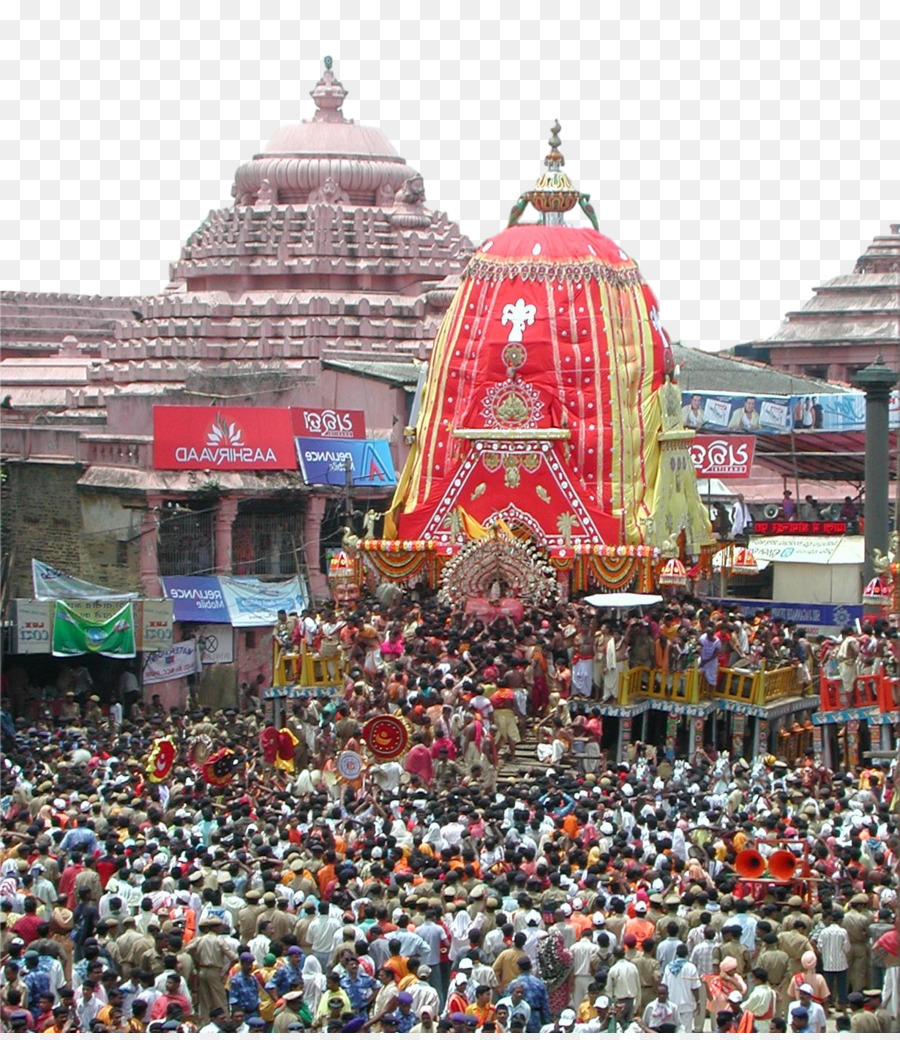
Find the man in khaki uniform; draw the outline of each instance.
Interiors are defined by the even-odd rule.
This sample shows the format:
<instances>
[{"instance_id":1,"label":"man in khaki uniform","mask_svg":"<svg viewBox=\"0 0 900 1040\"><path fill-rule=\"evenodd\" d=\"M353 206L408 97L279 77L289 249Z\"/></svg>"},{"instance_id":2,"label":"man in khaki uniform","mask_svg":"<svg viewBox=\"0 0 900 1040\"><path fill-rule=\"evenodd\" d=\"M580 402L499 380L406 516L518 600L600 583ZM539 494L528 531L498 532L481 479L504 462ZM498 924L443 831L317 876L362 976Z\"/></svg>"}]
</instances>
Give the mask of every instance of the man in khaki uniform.
<instances>
[{"instance_id":1,"label":"man in khaki uniform","mask_svg":"<svg viewBox=\"0 0 900 1040\"><path fill-rule=\"evenodd\" d=\"M673 921L678 927L677 937L682 943L687 939L688 925L687 919L677 916L677 909L681 902L679 897L675 895L670 895L665 898L666 912L656 923L655 937L657 941L668 937L668 924ZM650 1000L656 999L655 990Z\"/></svg>"},{"instance_id":2,"label":"man in khaki uniform","mask_svg":"<svg viewBox=\"0 0 900 1040\"><path fill-rule=\"evenodd\" d=\"M641 988L641 1006L645 1007L657 998L657 991L660 983L661 975L660 965L655 955L655 943L653 939L647 939L642 942L640 950L632 961L639 972Z\"/></svg>"},{"instance_id":3,"label":"man in khaki uniform","mask_svg":"<svg viewBox=\"0 0 900 1040\"><path fill-rule=\"evenodd\" d=\"M850 1029L853 1034L868 1034L880 1033L881 1026L876 1015L865 1006L865 999L861 992L851 992L848 997L848 1001L850 1017Z\"/></svg>"},{"instance_id":4,"label":"man in khaki uniform","mask_svg":"<svg viewBox=\"0 0 900 1040\"><path fill-rule=\"evenodd\" d=\"M748 948L740 942L741 927L737 925L726 926L723 932L723 942L715 950L713 956L714 968L718 971L720 964L728 957L732 957L737 961L739 973L746 979L749 975L752 965L752 959Z\"/></svg>"},{"instance_id":5,"label":"man in khaki uniform","mask_svg":"<svg viewBox=\"0 0 900 1040\"><path fill-rule=\"evenodd\" d=\"M797 920L803 920L808 934L812 927L812 919L804 909L803 899L797 895L793 895L788 900L787 904L789 911L782 921L782 930L791 930Z\"/></svg>"},{"instance_id":6,"label":"man in khaki uniform","mask_svg":"<svg viewBox=\"0 0 900 1040\"><path fill-rule=\"evenodd\" d=\"M238 912L237 919L240 944L247 944L257 933L257 921L264 908L260 905L261 893L254 888L246 892L245 897L247 904Z\"/></svg>"},{"instance_id":7,"label":"man in khaki uniform","mask_svg":"<svg viewBox=\"0 0 900 1040\"><path fill-rule=\"evenodd\" d=\"M89 856L84 859L83 868L76 876L74 886L75 892L80 892L84 888L88 888L94 900L98 902L102 897L104 892L99 873L95 870L96 860L94 856Z\"/></svg>"},{"instance_id":8,"label":"man in khaki uniform","mask_svg":"<svg viewBox=\"0 0 900 1040\"><path fill-rule=\"evenodd\" d=\"M764 968L767 972L769 983L776 993L777 999L776 1014L780 1017L785 1017L787 1008L787 990L791 977L789 970L789 958L786 952L778 946L778 936L773 932L768 932L763 937L763 950L758 954L756 966Z\"/></svg>"},{"instance_id":9,"label":"man in khaki uniform","mask_svg":"<svg viewBox=\"0 0 900 1040\"><path fill-rule=\"evenodd\" d=\"M303 994L298 991L290 991L283 996L284 1006L275 1016L273 1024L273 1032L277 1034L287 1032L290 1025L295 1022L302 1022L299 1013L303 998Z\"/></svg>"},{"instance_id":10,"label":"man in khaki uniform","mask_svg":"<svg viewBox=\"0 0 900 1040\"><path fill-rule=\"evenodd\" d=\"M808 950L812 950L812 946L806 932L805 922L801 919L797 919L791 931L783 931L778 939L779 948L785 952L789 959L788 974L792 976L802 972L801 956Z\"/></svg>"},{"instance_id":11,"label":"man in khaki uniform","mask_svg":"<svg viewBox=\"0 0 900 1040\"><path fill-rule=\"evenodd\" d=\"M201 1020L206 1020L212 1007L226 1007L228 1003L224 982L228 970L236 959L224 937L218 934L221 924L221 919L211 916L200 923L200 935L189 943L185 951L191 958L196 967L196 990L198 1014Z\"/></svg>"},{"instance_id":12,"label":"man in khaki uniform","mask_svg":"<svg viewBox=\"0 0 900 1040\"><path fill-rule=\"evenodd\" d=\"M868 909L868 897L862 893L857 893L850 899L850 909L844 914L843 925L850 939L850 952L848 956L848 990L861 992L868 985L870 976L870 956L868 930L872 922L872 916Z\"/></svg>"},{"instance_id":13,"label":"man in khaki uniform","mask_svg":"<svg viewBox=\"0 0 900 1040\"><path fill-rule=\"evenodd\" d=\"M307 937L308 930L316 914L316 903L311 897L303 904L303 913L298 915L294 929L294 935L298 946L299 945L305 956L311 955L312 949Z\"/></svg>"}]
</instances>

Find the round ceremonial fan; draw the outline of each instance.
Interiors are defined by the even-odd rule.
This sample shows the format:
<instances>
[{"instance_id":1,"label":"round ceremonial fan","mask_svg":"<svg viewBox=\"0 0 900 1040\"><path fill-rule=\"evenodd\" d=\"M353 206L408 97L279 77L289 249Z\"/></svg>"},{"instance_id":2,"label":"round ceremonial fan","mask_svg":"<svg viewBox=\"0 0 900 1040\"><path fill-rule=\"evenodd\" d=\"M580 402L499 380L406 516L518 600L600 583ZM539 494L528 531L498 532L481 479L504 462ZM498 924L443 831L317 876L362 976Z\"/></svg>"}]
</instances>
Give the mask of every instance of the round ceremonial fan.
<instances>
[{"instance_id":1,"label":"round ceremonial fan","mask_svg":"<svg viewBox=\"0 0 900 1040\"><path fill-rule=\"evenodd\" d=\"M336 766L337 772L342 779L352 782L357 780L361 775L363 768L363 761L361 756L356 751L346 750L339 753L336 760Z\"/></svg>"},{"instance_id":2,"label":"round ceremonial fan","mask_svg":"<svg viewBox=\"0 0 900 1040\"><path fill-rule=\"evenodd\" d=\"M147 780L153 783L162 783L168 776L173 768L176 756L176 750L171 737L164 737L155 739L148 756L146 770Z\"/></svg>"},{"instance_id":3,"label":"round ceremonial fan","mask_svg":"<svg viewBox=\"0 0 900 1040\"><path fill-rule=\"evenodd\" d=\"M213 748L211 738L206 734L199 734L192 744L190 750L190 757L195 765L202 767L212 753Z\"/></svg>"},{"instance_id":4,"label":"round ceremonial fan","mask_svg":"<svg viewBox=\"0 0 900 1040\"><path fill-rule=\"evenodd\" d=\"M363 738L373 757L383 760L395 759L406 751L410 742L410 732L407 722L396 716L384 714L376 716L364 724L362 734Z\"/></svg>"},{"instance_id":5,"label":"round ceremonial fan","mask_svg":"<svg viewBox=\"0 0 900 1040\"><path fill-rule=\"evenodd\" d=\"M240 767L242 761L240 756L230 748L220 748L211 755L204 764L201 771L205 781L212 786L223 786L231 781Z\"/></svg>"}]
</instances>

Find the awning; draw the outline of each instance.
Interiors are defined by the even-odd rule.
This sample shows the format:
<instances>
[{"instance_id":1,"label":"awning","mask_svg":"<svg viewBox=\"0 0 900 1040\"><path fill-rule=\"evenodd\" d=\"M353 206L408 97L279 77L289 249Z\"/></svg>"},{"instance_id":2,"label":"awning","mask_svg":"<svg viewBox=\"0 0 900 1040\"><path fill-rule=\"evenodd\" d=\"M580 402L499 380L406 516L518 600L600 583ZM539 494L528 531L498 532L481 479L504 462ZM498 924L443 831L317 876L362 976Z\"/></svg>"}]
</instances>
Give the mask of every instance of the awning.
<instances>
[{"instance_id":1,"label":"awning","mask_svg":"<svg viewBox=\"0 0 900 1040\"><path fill-rule=\"evenodd\" d=\"M795 433L793 438L789 435L758 434L756 438L756 461L790 478L797 477L804 480L843 480L859 484L865 480L865 432L835 432L821 431L814 433ZM889 465L891 480L895 477L897 469L897 431L889 431Z\"/></svg>"}]
</instances>

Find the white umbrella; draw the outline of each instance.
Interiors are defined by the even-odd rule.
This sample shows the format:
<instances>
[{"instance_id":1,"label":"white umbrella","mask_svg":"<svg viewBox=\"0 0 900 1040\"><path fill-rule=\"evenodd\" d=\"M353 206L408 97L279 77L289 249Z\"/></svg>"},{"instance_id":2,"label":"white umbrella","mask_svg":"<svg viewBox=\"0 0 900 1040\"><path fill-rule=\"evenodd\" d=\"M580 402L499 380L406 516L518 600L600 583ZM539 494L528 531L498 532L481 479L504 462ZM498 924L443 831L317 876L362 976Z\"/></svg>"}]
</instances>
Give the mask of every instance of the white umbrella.
<instances>
[{"instance_id":1,"label":"white umbrella","mask_svg":"<svg viewBox=\"0 0 900 1040\"><path fill-rule=\"evenodd\" d=\"M627 608L647 606L662 602L662 596L654 594L641 594L626 592L614 592L610 593L595 594L585 597L585 602L594 607Z\"/></svg>"}]
</instances>

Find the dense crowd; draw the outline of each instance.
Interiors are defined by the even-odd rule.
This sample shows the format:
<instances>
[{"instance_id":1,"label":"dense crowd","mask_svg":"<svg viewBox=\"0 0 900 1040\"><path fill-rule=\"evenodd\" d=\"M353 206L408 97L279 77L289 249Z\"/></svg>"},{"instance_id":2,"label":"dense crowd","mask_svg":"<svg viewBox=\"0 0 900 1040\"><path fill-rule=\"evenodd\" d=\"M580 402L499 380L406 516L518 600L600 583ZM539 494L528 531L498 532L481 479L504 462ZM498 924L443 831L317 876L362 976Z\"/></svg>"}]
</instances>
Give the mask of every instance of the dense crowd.
<instances>
[{"instance_id":1,"label":"dense crowd","mask_svg":"<svg viewBox=\"0 0 900 1040\"><path fill-rule=\"evenodd\" d=\"M858 774L830 771L813 759L788 763L705 747L686 760L669 748L629 742L618 761L603 733L602 704L615 696L622 669L643 665L675 678L693 660L712 687L720 666L773 660L806 669L816 651L800 628L686 599L617 618L577 604L479 622L424 598L421 602L279 618L272 635L279 654L312 654L340 684L339 693L311 690L281 702L293 756L273 762L262 739L274 711L256 683L242 687L238 709L165 711L157 699L126 698L65 671L49 697L27 699L4 713L0 919L0 1018L4 1029L21 1032L798 1032L891 1030L900 1012L896 912L897 834L892 815L893 777L869 768ZM371 762L362 779L343 780L335 762L341 750L366 754L362 727L380 713L404 719L412 744L399 761ZM831 652L842 669L855 642L854 669L885 667L896 632L878 625L836 642ZM736 857L752 847L763 857L788 849L798 860L797 879L783 882L741 876ZM151 782L146 761L155 738L171 737L178 759L162 783ZM228 750L226 775L213 778L192 759L199 747ZM537 739L541 765L516 762L524 737Z\"/></svg>"}]
</instances>

